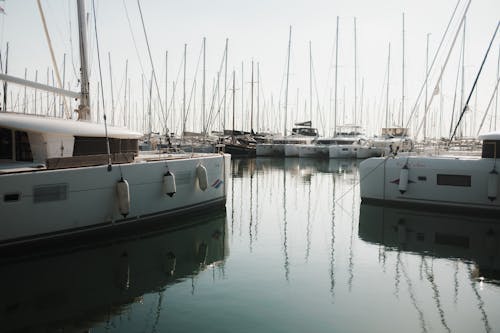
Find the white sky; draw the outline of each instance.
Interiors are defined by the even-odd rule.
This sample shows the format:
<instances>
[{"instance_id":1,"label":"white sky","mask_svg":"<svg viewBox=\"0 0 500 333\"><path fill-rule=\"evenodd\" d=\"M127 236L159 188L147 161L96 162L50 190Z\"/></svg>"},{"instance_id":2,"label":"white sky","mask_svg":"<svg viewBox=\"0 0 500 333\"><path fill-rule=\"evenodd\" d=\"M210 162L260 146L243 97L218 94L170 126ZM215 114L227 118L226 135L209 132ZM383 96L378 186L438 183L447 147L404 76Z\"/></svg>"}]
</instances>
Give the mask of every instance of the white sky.
<instances>
[{"instance_id":1,"label":"white sky","mask_svg":"<svg viewBox=\"0 0 500 333\"><path fill-rule=\"evenodd\" d=\"M177 81L176 113L167 125L179 133L182 87L182 61L184 44L188 44L187 63L187 90L189 95L194 79L203 37L207 37L207 106L212 98L213 83L222 59L225 39L229 37L229 54L228 71L236 70L236 124L249 131L251 61L259 62L261 76L259 128L284 131L284 83L289 25L293 27L288 104L287 129L291 128L293 122L309 120L309 41L311 41L316 87L313 93L313 122L323 134L329 134L333 125L333 86L334 60L332 53L335 40L336 16L340 16L337 123L354 123L354 16L357 23L357 121L366 127L368 133L378 133L385 122L385 98L388 46L391 42L389 104L395 122L400 123L399 113L402 97L402 13L405 12L405 122L424 81L426 48L426 35L430 33L430 58L434 53L458 0L382 0L378 1L360 0L260 0L252 1L230 0L202 1L198 0L166 1L140 0L163 101L165 88L165 51L169 51L169 99L172 94L172 81ZM126 5L145 74L149 81L151 71L136 0L96 0L98 30L107 109L111 109L108 51L111 55L116 110L123 110L125 61L129 61L128 75L131 80L132 110L135 114L142 110L141 71L125 10ZM47 67L52 68L36 1L0 1L6 13L1 19L1 50L4 59L5 45L9 41L9 74L22 77L27 67L29 79L34 80L34 71L39 70L39 81L46 81ZM500 16L500 0L474 0L467 15L465 63L465 95L468 93ZM75 2L66 0L41 0L45 13L61 71L63 54L77 54ZM436 97L431 108L429 130L446 136L449 128L462 39L460 35L444 75L442 94ZM495 85L500 45L500 36L497 36L479 84L477 97L473 97L471 104L477 112L467 116L466 134L476 131ZM196 107L189 110L187 130L201 130L201 67L197 76ZM92 27L91 36L91 83L94 99L98 78L94 31ZM241 108L241 69L244 62L244 109ZM226 128L231 124L231 101L228 97ZM413 116L411 125L415 128L422 119ZM13 97L19 107L23 100L22 96ZM466 2L462 0L458 10L460 16ZM451 32L455 33L459 19L455 19ZM70 23L73 36L73 48L70 43ZM436 85L436 73L428 86ZM91 2L87 0L86 9L91 13ZM74 67L79 68L78 59L74 56ZM75 90L75 80L73 76L65 81L71 81ZM441 104L444 111L442 116L437 113ZM494 115L495 100L489 114ZM253 127L257 128L257 116L255 115ZM219 117L213 129L219 129ZM122 117L116 112L116 123ZM443 52L448 52L449 39ZM155 114L155 124L161 118ZM271 95L275 105L271 109ZM70 71L70 59L66 71ZM439 66L444 64L441 56ZM361 95L363 79L363 102Z\"/></svg>"}]
</instances>

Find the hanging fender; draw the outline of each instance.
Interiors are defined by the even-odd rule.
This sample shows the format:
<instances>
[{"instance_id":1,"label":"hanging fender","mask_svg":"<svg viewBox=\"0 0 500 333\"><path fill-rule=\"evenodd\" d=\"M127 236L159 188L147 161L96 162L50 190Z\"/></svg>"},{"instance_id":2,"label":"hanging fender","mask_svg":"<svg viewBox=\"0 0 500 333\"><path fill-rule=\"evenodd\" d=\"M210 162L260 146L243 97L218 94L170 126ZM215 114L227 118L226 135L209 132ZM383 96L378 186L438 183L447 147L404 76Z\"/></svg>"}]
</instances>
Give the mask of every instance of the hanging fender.
<instances>
[{"instance_id":1,"label":"hanging fender","mask_svg":"<svg viewBox=\"0 0 500 333\"><path fill-rule=\"evenodd\" d=\"M401 194L404 194L407 190L408 186L409 170L408 166L405 163L405 165L401 170L400 172L399 183L398 187Z\"/></svg>"},{"instance_id":2,"label":"hanging fender","mask_svg":"<svg viewBox=\"0 0 500 333\"><path fill-rule=\"evenodd\" d=\"M207 171L205 167L201 164L199 164L196 169L196 175L198 180L199 188L203 191L205 191L207 189L208 185L208 180Z\"/></svg>"},{"instance_id":3,"label":"hanging fender","mask_svg":"<svg viewBox=\"0 0 500 333\"><path fill-rule=\"evenodd\" d=\"M171 197L176 193L176 185L175 176L172 172L168 171L164 174L163 179L163 193L168 196Z\"/></svg>"},{"instance_id":4,"label":"hanging fender","mask_svg":"<svg viewBox=\"0 0 500 333\"><path fill-rule=\"evenodd\" d=\"M491 202L492 201L496 200L498 193L498 173L495 168L489 173L488 178L488 188L487 192L488 198Z\"/></svg>"},{"instance_id":5,"label":"hanging fender","mask_svg":"<svg viewBox=\"0 0 500 333\"><path fill-rule=\"evenodd\" d=\"M129 214L130 210L130 191L128 182L122 178L117 182L117 188L116 186L118 201L118 205L120 213L123 217L125 217Z\"/></svg>"}]
</instances>

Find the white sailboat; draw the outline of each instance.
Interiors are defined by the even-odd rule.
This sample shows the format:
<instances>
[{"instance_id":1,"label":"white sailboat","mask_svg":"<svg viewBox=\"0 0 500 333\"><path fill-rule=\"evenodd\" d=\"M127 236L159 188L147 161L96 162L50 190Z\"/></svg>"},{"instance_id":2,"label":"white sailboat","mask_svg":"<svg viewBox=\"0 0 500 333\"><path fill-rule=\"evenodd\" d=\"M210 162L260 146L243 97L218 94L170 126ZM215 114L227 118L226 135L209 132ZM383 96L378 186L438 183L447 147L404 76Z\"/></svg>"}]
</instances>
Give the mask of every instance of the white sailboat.
<instances>
[{"instance_id":1,"label":"white sailboat","mask_svg":"<svg viewBox=\"0 0 500 333\"><path fill-rule=\"evenodd\" d=\"M226 172L229 168L230 156L219 154L167 154L157 153L139 154L138 144L141 134L122 128L108 127L104 125L90 122L90 117L86 59L85 16L83 1L78 0L80 40L82 92L78 96L80 104L77 111L80 121L1 112L0 120L0 248L40 241L50 245L54 239L66 239L98 232L114 232L117 227L143 227L156 216L177 216L181 214L217 207L224 207L226 199ZM76 94L55 88L59 93ZM17 80L18 83L30 85L26 80ZM5 74L0 79L11 80ZM39 85L37 89L50 89Z\"/></svg>"},{"instance_id":2,"label":"white sailboat","mask_svg":"<svg viewBox=\"0 0 500 333\"><path fill-rule=\"evenodd\" d=\"M420 205L456 211L457 209L470 210L475 210L480 213L488 211L500 212L500 199L498 195L500 184L498 175L497 158L500 152L500 132L482 135L478 138L483 141L482 156L409 156L372 158L362 161L359 167L361 198L363 202L388 202L395 204L416 206Z\"/></svg>"},{"instance_id":3,"label":"white sailboat","mask_svg":"<svg viewBox=\"0 0 500 333\"><path fill-rule=\"evenodd\" d=\"M498 196L500 185L498 174L497 158L500 154L500 132L494 132L477 136L482 142L482 151L481 156L460 155L438 156L413 156L406 154L399 156L382 157L369 159L362 162L359 167L360 179L360 193L363 202L389 202L393 204L430 207L449 210L456 212L461 210L472 211L478 214L489 213L497 214L500 210L500 200ZM449 141L451 143L464 113L467 108L500 25L498 22L496 28L462 112Z\"/></svg>"}]
</instances>

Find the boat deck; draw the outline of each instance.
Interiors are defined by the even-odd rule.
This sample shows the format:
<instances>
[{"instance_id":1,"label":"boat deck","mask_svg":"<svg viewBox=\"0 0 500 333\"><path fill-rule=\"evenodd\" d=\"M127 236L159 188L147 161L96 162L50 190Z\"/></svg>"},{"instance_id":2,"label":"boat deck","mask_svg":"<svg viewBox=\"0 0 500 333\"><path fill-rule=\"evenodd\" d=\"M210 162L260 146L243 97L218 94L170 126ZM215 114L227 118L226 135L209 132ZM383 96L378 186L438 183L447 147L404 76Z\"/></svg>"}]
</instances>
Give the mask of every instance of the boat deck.
<instances>
[{"instance_id":1,"label":"boat deck","mask_svg":"<svg viewBox=\"0 0 500 333\"><path fill-rule=\"evenodd\" d=\"M108 155L93 155L91 156L79 156L63 158L49 159L46 164L42 163L18 161L0 161L0 175L7 174L37 171L55 169L61 169L106 165L108 161ZM136 163L141 163L168 160L189 159L203 157L212 157L216 155L216 153L168 153L142 152L134 158L131 156L125 156L121 158L117 158L117 156L112 156L113 164Z\"/></svg>"},{"instance_id":2,"label":"boat deck","mask_svg":"<svg viewBox=\"0 0 500 333\"><path fill-rule=\"evenodd\" d=\"M16 173L42 170L46 170L47 169L45 165L43 164L31 162L6 161L1 161L0 164L0 174Z\"/></svg>"}]
</instances>

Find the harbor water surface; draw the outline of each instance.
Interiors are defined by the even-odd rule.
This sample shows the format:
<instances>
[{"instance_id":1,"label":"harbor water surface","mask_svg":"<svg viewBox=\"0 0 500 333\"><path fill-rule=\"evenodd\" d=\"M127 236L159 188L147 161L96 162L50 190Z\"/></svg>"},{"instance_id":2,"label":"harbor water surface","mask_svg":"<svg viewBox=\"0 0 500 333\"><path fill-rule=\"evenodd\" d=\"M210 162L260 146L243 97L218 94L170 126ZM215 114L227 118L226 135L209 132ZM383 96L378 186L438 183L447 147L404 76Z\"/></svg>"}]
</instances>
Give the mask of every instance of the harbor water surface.
<instances>
[{"instance_id":1,"label":"harbor water surface","mask_svg":"<svg viewBox=\"0 0 500 333\"><path fill-rule=\"evenodd\" d=\"M178 220L165 230L145 233L56 253L43 254L2 263L0 270L2 313L0 317L3 332L23 331L92 332L500 332L500 224L498 220L360 204L357 160L269 159L233 159L230 180L224 184L227 188L226 210Z\"/></svg>"}]
</instances>

